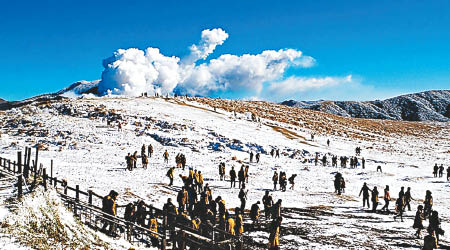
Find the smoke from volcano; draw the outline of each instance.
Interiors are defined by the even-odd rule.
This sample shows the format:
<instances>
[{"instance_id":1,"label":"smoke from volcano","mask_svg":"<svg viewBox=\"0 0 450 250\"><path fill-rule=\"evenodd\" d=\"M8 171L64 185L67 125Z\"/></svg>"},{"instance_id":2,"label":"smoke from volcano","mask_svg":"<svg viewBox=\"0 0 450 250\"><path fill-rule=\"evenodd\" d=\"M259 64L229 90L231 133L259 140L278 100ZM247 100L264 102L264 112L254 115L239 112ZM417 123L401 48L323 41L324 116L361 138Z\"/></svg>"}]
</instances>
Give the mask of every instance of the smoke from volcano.
<instances>
[{"instance_id":1,"label":"smoke from volcano","mask_svg":"<svg viewBox=\"0 0 450 250\"><path fill-rule=\"evenodd\" d=\"M149 47L144 51L136 48L122 49L115 51L113 55L103 61L104 70L97 90L101 95L110 94L137 96L146 91L151 95L155 93L164 94L184 94L208 96L229 91L253 91L257 93L263 89L263 83L282 79L287 68L293 66L308 67L314 64L314 58L302 55L301 51L293 49L266 50L259 54L246 54L240 55L224 54L214 59L198 63L199 60L205 60L215 50L216 46L222 45L229 35L221 28L211 30L207 29L202 31L200 43L189 46L190 52L185 58L163 55L158 48Z\"/></svg>"}]
</instances>

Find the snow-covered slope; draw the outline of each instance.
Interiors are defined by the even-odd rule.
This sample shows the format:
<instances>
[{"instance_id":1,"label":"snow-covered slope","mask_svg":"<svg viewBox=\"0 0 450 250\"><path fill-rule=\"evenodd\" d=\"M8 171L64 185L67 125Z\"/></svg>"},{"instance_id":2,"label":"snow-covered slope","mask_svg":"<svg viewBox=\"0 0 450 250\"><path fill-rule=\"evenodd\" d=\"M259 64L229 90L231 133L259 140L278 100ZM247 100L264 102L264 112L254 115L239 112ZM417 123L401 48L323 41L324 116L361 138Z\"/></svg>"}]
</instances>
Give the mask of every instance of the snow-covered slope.
<instances>
[{"instance_id":1,"label":"snow-covered slope","mask_svg":"<svg viewBox=\"0 0 450 250\"><path fill-rule=\"evenodd\" d=\"M412 226L415 207L423 201L426 190L432 190L435 202L434 206L443 220L443 229L450 233L450 210L449 183L443 178L432 178L433 163L446 164L450 161L450 123L416 123L345 118L320 112L305 110L263 102L250 102L202 98L116 98L59 99L0 111L0 156L14 158L17 151L25 146L39 145L44 151L40 152L41 163L48 166L52 158L55 163L54 171L58 179L65 178L74 185L79 184L82 190L91 189L98 194L105 194L114 189L119 192L119 204L142 199L160 208L169 197L176 201L176 194L182 185L181 179L176 177L174 186L169 187L166 175L168 167L175 166L174 158L177 153L185 153L187 160L187 166L202 171L206 182L211 186L214 198L220 195L225 199L228 208L239 206L238 189L230 189L230 182L219 181L218 168L219 162L225 162L227 174L233 165L238 170L242 164L250 165L249 189L247 209L273 187L271 180L274 171L286 171L288 176L297 174L295 189L286 192L276 191L271 193L275 200L282 199L284 219L281 232L281 249L396 249L407 246L419 247L423 240L414 238ZM413 211L406 213L405 222L394 221L392 215L374 214L364 210L358 194L364 181L371 187L377 186L381 193L385 185L390 185L392 197L396 198L401 186L412 187ZM362 147L362 155L366 160L366 169L335 168L328 166L314 166L313 162L316 152L323 155L353 156L356 146ZM140 167L131 172L125 170L125 157L127 153L139 152L142 145L152 144L155 152L147 170ZM347 184L345 193L339 196L334 193L333 178L337 171L342 172ZM246 234L253 236L255 246L265 246L269 233L265 230L257 230ZM262 153L260 163L249 163L249 151ZM281 150L281 158L272 158L268 153L273 147ZM170 164L163 164L163 150L169 150ZM187 170L176 169L175 176L187 174ZM255 113L261 122L251 121L251 113ZM445 247L450 245L446 235L441 242ZM116 121L122 122L123 130L118 130ZM378 165L382 166L383 173L375 171ZM327 138L331 140L330 146L325 145ZM312 133L316 134L314 140L309 139Z\"/></svg>"}]
</instances>

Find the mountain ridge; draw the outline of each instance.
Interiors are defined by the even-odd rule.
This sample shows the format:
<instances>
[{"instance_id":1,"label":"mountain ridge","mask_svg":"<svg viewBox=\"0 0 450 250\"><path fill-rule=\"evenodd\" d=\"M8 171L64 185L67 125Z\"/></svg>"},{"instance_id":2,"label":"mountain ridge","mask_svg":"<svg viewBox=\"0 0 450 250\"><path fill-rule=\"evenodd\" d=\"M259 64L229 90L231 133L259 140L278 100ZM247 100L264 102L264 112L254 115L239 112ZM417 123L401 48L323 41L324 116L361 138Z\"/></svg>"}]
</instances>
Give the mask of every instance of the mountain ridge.
<instances>
[{"instance_id":1,"label":"mountain ridge","mask_svg":"<svg viewBox=\"0 0 450 250\"><path fill-rule=\"evenodd\" d=\"M367 101L332 101L328 100L324 101L302 101L288 100L281 103L283 105L325 112L345 117L392 120L415 121L433 121L446 122L450 121L450 90L431 90L422 92L403 95L383 100Z\"/></svg>"}]
</instances>

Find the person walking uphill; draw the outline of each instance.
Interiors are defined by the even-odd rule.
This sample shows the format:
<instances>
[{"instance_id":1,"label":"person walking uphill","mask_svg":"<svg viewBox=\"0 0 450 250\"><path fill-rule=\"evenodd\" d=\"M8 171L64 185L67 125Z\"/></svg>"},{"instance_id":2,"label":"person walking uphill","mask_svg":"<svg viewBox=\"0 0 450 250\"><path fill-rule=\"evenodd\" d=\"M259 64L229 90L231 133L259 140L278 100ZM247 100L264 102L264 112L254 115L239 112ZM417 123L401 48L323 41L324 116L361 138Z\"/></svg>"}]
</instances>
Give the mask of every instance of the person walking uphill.
<instances>
[{"instance_id":1,"label":"person walking uphill","mask_svg":"<svg viewBox=\"0 0 450 250\"><path fill-rule=\"evenodd\" d=\"M271 250L279 250L279 240L280 226L282 221L282 217L278 217L273 220L270 226L269 232L270 230L269 238L268 249Z\"/></svg>"},{"instance_id":2,"label":"person walking uphill","mask_svg":"<svg viewBox=\"0 0 450 250\"><path fill-rule=\"evenodd\" d=\"M450 181L450 165L447 169L447 181Z\"/></svg>"},{"instance_id":3,"label":"person walking uphill","mask_svg":"<svg viewBox=\"0 0 450 250\"><path fill-rule=\"evenodd\" d=\"M442 178L443 176L444 168L442 164L441 164L439 168L439 178Z\"/></svg>"},{"instance_id":4,"label":"person walking uphill","mask_svg":"<svg viewBox=\"0 0 450 250\"><path fill-rule=\"evenodd\" d=\"M437 164L435 164L433 170L433 174L435 178L438 176L438 170L439 168Z\"/></svg>"},{"instance_id":5,"label":"person walking uphill","mask_svg":"<svg viewBox=\"0 0 450 250\"><path fill-rule=\"evenodd\" d=\"M146 155L144 153L142 156L142 164L144 169L147 169L148 163L148 159Z\"/></svg>"},{"instance_id":6,"label":"person walking uphill","mask_svg":"<svg viewBox=\"0 0 450 250\"><path fill-rule=\"evenodd\" d=\"M147 151L148 155L148 158L151 158L153 153L153 147L150 143L148 146L148 153Z\"/></svg>"},{"instance_id":7,"label":"person walking uphill","mask_svg":"<svg viewBox=\"0 0 450 250\"><path fill-rule=\"evenodd\" d=\"M409 187L408 186L407 190L404 195L405 199L405 210L407 206L409 212L410 210L411 212L411 207L410 203L413 199L411 195L411 188Z\"/></svg>"},{"instance_id":8,"label":"person walking uphill","mask_svg":"<svg viewBox=\"0 0 450 250\"><path fill-rule=\"evenodd\" d=\"M179 205L178 211L179 210L180 212L184 212L187 207L188 202L189 198L189 196L185 186L183 186L181 190L178 193L177 197L177 201Z\"/></svg>"},{"instance_id":9,"label":"person walking uphill","mask_svg":"<svg viewBox=\"0 0 450 250\"><path fill-rule=\"evenodd\" d=\"M376 209L378 205L378 198L379 192L376 186L372 189L372 195L371 193L372 200L371 198L372 202L372 212L376 212Z\"/></svg>"},{"instance_id":10,"label":"person walking uphill","mask_svg":"<svg viewBox=\"0 0 450 250\"><path fill-rule=\"evenodd\" d=\"M168 164L169 160L169 154L167 150L166 149L163 155L164 161L164 163Z\"/></svg>"},{"instance_id":11,"label":"person walking uphill","mask_svg":"<svg viewBox=\"0 0 450 250\"><path fill-rule=\"evenodd\" d=\"M444 232L441 228L440 224L441 224L438 214L439 213L435 210L433 210L429 219L429 223L428 230L433 232L437 240L437 244L439 244L439 235L443 235L444 233Z\"/></svg>"},{"instance_id":12,"label":"person walking uphill","mask_svg":"<svg viewBox=\"0 0 450 250\"><path fill-rule=\"evenodd\" d=\"M341 195L341 190L342 186L341 188L342 180L341 182L342 176L342 174L338 172L339 173L336 173L334 182L335 192L337 192L338 195Z\"/></svg>"},{"instance_id":13,"label":"person walking uphill","mask_svg":"<svg viewBox=\"0 0 450 250\"><path fill-rule=\"evenodd\" d=\"M137 160L138 156L137 155L137 151L135 151L131 158L132 158L133 163L133 167L136 168L137 168Z\"/></svg>"},{"instance_id":14,"label":"person walking uphill","mask_svg":"<svg viewBox=\"0 0 450 250\"><path fill-rule=\"evenodd\" d=\"M116 201L118 194L115 190L111 190L109 194L103 198L102 203L102 211L106 213L111 216L105 216L107 220L104 220L104 223L102 228L101 231L107 233L110 235L114 234L115 228L114 223L110 221L111 219L112 221L113 217L117 215L116 208ZM107 232L106 229L109 225L109 229Z\"/></svg>"},{"instance_id":15,"label":"person walking uphill","mask_svg":"<svg viewBox=\"0 0 450 250\"><path fill-rule=\"evenodd\" d=\"M403 222L403 215L405 203L405 199L404 194L403 196L399 196L399 197L396 202L396 205L395 209L397 213L398 214L394 216L394 220L396 220L397 217L400 217L402 222Z\"/></svg>"},{"instance_id":16,"label":"person walking uphill","mask_svg":"<svg viewBox=\"0 0 450 250\"><path fill-rule=\"evenodd\" d=\"M132 171L133 167L132 157L129 152L128 154L125 158L127 166L127 169L130 171Z\"/></svg>"},{"instance_id":17,"label":"person walking uphill","mask_svg":"<svg viewBox=\"0 0 450 250\"><path fill-rule=\"evenodd\" d=\"M141 148L141 156L144 156L145 154L146 147L144 143Z\"/></svg>"},{"instance_id":18,"label":"person walking uphill","mask_svg":"<svg viewBox=\"0 0 450 250\"><path fill-rule=\"evenodd\" d=\"M246 204L248 190L245 190L245 184L243 184L238 195L239 200L240 198L241 204L240 209L243 213L244 212Z\"/></svg>"},{"instance_id":19,"label":"person walking uphill","mask_svg":"<svg viewBox=\"0 0 450 250\"><path fill-rule=\"evenodd\" d=\"M250 217L253 222L253 223L257 223L258 220L260 215L260 209L259 207L260 201L258 201L252 205L251 208L250 213Z\"/></svg>"},{"instance_id":20,"label":"person walking uphill","mask_svg":"<svg viewBox=\"0 0 450 250\"><path fill-rule=\"evenodd\" d=\"M266 190L265 194L262 199L263 202L265 215L266 219L269 219L271 215L271 212L273 204L273 199L271 195L270 196L269 191Z\"/></svg>"},{"instance_id":21,"label":"person walking uphill","mask_svg":"<svg viewBox=\"0 0 450 250\"><path fill-rule=\"evenodd\" d=\"M223 181L225 180L225 163L223 162L222 161L219 165L219 172L220 180Z\"/></svg>"},{"instance_id":22,"label":"person walking uphill","mask_svg":"<svg viewBox=\"0 0 450 250\"><path fill-rule=\"evenodd\" d=\"M274 172L274 176L273 174L272 180L274 184L274 189L272 190L276 191L276 187L278 182L279 177L278 179L278 174L275 170Z\"/></svg>"},{"instance_id":23,"label":"person walking uphill","mask_svg":"<svg viewBox=\"0 0 450 250\"><path fill-rule=\"evenodd\" d=\"M389 212L389 203L391 199L389 190L389 186L387 184L386 187L384 190L384 198L385 204L381 210L384 211L385 211Z\"/></svg>"},{"instance_id":24,"label":"person walking uphill","mask_svg":"<svg viewBox=\"0 0 450 250\"><path fill-rule=\"evenodd\" d=\"M423 210L423 206L421 205L419 205L417 209L417 210L414 221L413 228L417 230L415 234L416 237L419 238L421 237L421 230L424 229L423 223L424 217Z\"/></svg>"},{"instance_id":25,"label":"person walking uphill","mask_svg":"<svg viewBox=\"0 0 450 250\"><path fill-rule=\"evenodd\" d=\"M363 206L364 208L367 201L367 206L370 210L369 197L369 192L370 190L367 185L365 181L363 185L363 186L360 191L359 195L360 197L362 192L363 196Z\"/></svg>"},{"instance_id":26,"label":"person walking uphill","mask_svg":"<svg viewBox=\"0 0 450 250\"><path fill-rule=\"evenodd\" d=\"M424 202L424 215L426 219L431 213L433 204L433 199L432 194L430 190L427 190Z\"/></svg>"},{"instance_id":27,"label":"person walking uphill","mask_svg":"<svg viewBox=\"0 0 450 250\"><path fill-rule=\"evenodd\" d=\"M166 176L170 179L169 186L172 186L173 184L174 175L173 177L174 169L176 167L171 167L167 172Z\"/></svg>"},{"instance_id":28,"label":"person walking uphill","mask_svg":"<svg viewBox=\"0 0 450 250\"><path fill-rule=\"evenodd\" d=\"M238 173L239 188L241 188L241 187L245 182L245 174L244 167L242 164L241 168Z\"/></svg>"},{"instance_id":29,"label":"person walking uphill","mask_svg":"<svg viewBox=\"0 0 450 250\"><path fill-rule=\"evenodd\" d=\"M235 187L236 177L236 172L233 165L232 168L229 173L230 175L231 188Z\"/></svg>"}]
</instances>

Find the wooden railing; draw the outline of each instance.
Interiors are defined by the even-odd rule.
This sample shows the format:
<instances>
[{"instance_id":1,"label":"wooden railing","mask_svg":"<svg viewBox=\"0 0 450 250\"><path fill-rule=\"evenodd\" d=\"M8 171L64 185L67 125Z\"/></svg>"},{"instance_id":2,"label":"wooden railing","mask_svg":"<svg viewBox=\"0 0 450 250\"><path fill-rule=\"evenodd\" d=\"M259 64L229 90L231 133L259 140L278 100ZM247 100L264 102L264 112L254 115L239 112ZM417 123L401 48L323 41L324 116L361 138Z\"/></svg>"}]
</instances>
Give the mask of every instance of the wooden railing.
<instances>
[{"instance_id":1,"label":"wooden railing","mask_svg":"<svg viewBox=\"0 0 450 250\"><path fill-rule=\"evenodd\" d=\"M158 231L154 232L147 228L124 219L117 216L113 216L102 211L101 205L104 197L91 191L93 190L82 191L79 185L72 187L68 185L69 181L59 179L53 175L53 160L51 161L50 174L41 163L37 168L39 159L39 151L36 147L35 159L31 161L31 148L26 147L22 164L22 153L20 150L17 155L17 161L13 161L0 157L0 169L13 174L17 177L17 193L19 198L23 196L23 189L25 180L31 185L31 191L38 185L42 185L46 191L49 186L53 186L60 195L65 204L82 222L95 230L100 230L102 224L106 222L113 225L116 230L113 232L115 236L123 238L132 243L149 245L156 244L163 250L167 249L168 238L178 243L178 249L185 249L186 245L202 249L249 249L252 247L244 246L243 236L236 236L222 230L215 226L204 224L202 232L176 220L175 225L167 225L167 212L145 203L146 211L144 225L150 225L147 222L147 214L153 214L158 222ZM125 206L118 206L118 211L122 211ZM174 214L168 216L180 216Z\"/></svg>"}]
</instances>

